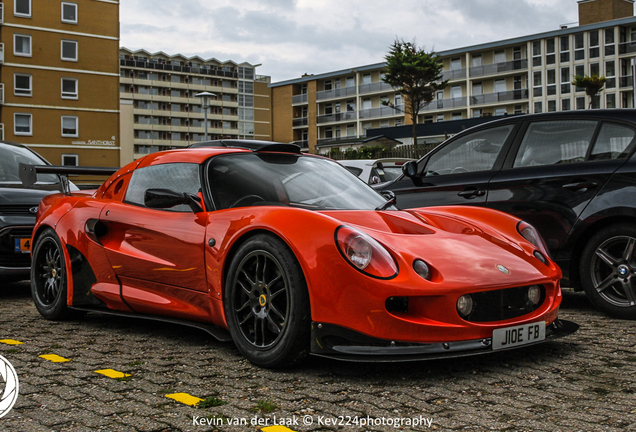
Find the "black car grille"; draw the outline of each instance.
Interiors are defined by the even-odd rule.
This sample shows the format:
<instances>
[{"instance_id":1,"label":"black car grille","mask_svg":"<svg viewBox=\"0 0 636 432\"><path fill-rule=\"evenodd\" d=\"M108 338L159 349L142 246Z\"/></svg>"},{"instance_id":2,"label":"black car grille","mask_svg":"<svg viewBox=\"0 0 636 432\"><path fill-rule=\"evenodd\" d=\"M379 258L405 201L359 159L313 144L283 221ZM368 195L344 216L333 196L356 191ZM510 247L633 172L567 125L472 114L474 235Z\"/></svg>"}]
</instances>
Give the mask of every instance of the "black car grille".
<instances>
[{"instance_id":1,"label":"black car grille","mask_svg":"<svg viewBox=\"0 0 636 432\"><path fill-rule=\"evenodd\" d=\"M537 305L532 304L527 298L528 286L475 293L471 294L474 304L472 313L465 319L471 322L490 322L510 319L522 316L532 312L540 307L545 300L545 288L540 285L541 293L540 300Z\"/></svg>"},{"instance_id":2,"label":"black car grille","mask_svg":"<svg viewBox=\"0 0 636 432\"><path fill-rule=\"evenodd\" d=\"M30 237L32 232L32 228L25 227L27 228L11 228L0 231L0 267L21 268L30 267L31 258L29 253L16 253L14 239L17 237Z\"/></svg>"},{"instance_id":3,"label":"black car grille","mask_svg":"<svg viewBox=\"0 0 636 432\"><path fill-rule=\"evenodd\" d=\"M5 216L14 215L27 215L34 216L34 213L30 213L30 209L38 205L6 205L4 206L0 206L0 215L7 215Z\"/></svg>"}]
</instances>

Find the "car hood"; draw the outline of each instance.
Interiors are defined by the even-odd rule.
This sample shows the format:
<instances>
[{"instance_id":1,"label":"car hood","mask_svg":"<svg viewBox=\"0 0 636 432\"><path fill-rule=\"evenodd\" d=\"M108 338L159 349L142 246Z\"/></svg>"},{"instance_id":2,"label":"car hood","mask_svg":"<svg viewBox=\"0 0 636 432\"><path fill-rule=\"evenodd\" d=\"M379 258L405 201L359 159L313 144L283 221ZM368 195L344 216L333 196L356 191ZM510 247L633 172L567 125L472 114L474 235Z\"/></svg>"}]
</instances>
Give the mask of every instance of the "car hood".
<instances>
[{"instance_id":1,"label":"car hood","mask_svg":"<svg viewBox=\"0 0 636 432\"><path fill-rule=\"evenodd\" d=\"M43 190L6 187L0 187L0 206L30 205L37 206L43 197L53 193L59 192L56 190Z\"/></svg>"},{"instance_id":2,"label":"car hood","mask_svg":"<svg viewBox=\"0 0 636 432\"><path fill-rule=\"evenodd\" d=\"M329 216L340 221L345 225L362 230L376 239L391 251L395 257L400 257L403 265L410 267L415 259L422 259L443 275L447 282L451 280L458 285L488 286L507 285L513 283L532 284L560 274L560 269L552 262L548 267L533 256L534 247L523 239L516 231L517 219L503 213L487 209L462 208L453 212L438 207L431 209L416 209L409 211L341 211L329 212ZM476 214L475 218L462 213L473 210Z\"/></svg>"}]
</instances>

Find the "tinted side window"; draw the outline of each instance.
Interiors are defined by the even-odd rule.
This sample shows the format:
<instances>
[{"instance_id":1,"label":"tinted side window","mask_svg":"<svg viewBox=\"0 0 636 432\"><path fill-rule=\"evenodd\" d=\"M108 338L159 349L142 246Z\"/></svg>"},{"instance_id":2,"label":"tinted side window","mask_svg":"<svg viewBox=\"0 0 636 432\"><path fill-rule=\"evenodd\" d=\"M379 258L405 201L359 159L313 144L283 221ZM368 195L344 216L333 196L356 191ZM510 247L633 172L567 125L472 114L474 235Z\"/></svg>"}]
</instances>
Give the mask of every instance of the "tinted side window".
<instances>
[{"instance_id":1,"label":"tinted side window","mask_svg":"<svg viewBox=\"0 0 636 432\"><path fill-rule=\"evenodd\" d=\"M169 189L174 191L195 194L200 190L199 165L190 163L175 163L171 164L156 165L138 169L134 171L127 190L125 198L125 202L144 206L144 195L146 190L154 188L158 188ZM166 210L173 211L191 212L191 209L186 205L179 205Z\"/></svg>"},{"instance_id":2,"label":"tinted side window","mask_svg":"<svg viewBox=\"0 0 636 432\"><path fill-rule=\"evenodd\" d=\"M514 162L514 167L521 167L560 164L582 162L584 161L598 123L595 121L573 120L534 122L528 127Z\"/></svg>"},{"instance_id":3,"label":"tinted side window","mask_svg":"<svg viewBox=\"0 0 636 432\"><path fill-rule=\"evenodd\" d=\"M360 175L363 171L362 169L357 167L345 166L350 172L357 176L361 176Z\"/></svg>"},{"instance_id":4,"label":"tinted side window","mask_svg":"<svg viewBox=\"0 0 636 432\"><path fill-rule=\"evenodd\" d=\"M470 134L456 140L448 144L431 156L425 172L425 176L435 175L452 174L466 172L486 171L492 169L499 153L508 137L513 129L515 125L506 125Z\"/></svg>"},{"instance_id":5,"label":"tinted side window","mask_svg":"<svg viewBox=\"0 0 636 432\"><path fill-rule=\"evenodd\" d=\"M591 153L590 160L603 160L616 159L626 157L633 147L635 141L634 139L636 134L633 129L620 125L608 123L604 123Z\"/></svg>"}]
</instances>

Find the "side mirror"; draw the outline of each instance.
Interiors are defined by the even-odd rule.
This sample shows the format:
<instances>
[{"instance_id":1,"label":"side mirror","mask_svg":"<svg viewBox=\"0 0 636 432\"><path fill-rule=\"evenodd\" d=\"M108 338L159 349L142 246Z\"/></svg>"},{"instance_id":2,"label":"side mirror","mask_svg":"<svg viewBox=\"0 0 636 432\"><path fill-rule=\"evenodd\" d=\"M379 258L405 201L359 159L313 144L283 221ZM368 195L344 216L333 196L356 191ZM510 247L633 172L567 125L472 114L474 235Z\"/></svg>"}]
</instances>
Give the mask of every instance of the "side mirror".
<instances>
[{"instance_id":1,"label":"side mirror","mask_svg":"<svg viewBox=\"0 0 636 432\"><path fill-rule=\"evenodd\" d=\"M402 170L405 176L410 177L408 178L413 178L418 176L418 165L416 161L409 161L402 165Z\"/></svg>"},{"instance_id":2,"label":"side mirror","mask_svg":"<svg viewBox=\"0 0 636 432\"><path fill-rule=\"evenodd\" d=\"M170 208L175 206L184 204L189 206L195 213L203 211L201 207L198 203L199 198L188 193L178 192L168 189L149 189L145 191L144 198L144 205L149 208L162 209Z\"/></svg>"}]
</instances>

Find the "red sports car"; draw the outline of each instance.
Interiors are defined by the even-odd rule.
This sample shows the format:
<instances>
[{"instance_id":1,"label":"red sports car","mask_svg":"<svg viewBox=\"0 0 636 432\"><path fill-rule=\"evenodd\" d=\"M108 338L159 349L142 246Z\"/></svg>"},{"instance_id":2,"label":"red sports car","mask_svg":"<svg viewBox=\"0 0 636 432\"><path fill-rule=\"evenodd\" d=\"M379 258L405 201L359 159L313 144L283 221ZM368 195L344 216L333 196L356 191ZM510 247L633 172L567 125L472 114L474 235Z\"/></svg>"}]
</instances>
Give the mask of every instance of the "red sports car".
<instances>
[{"instance_id":1,"label":"red sports car","mask_svg":"<svg viewBox=\"0 0 636 432\"><path fill-rule=\"evenodd\" d=\"M530 225L502 212L481 208L441 207L401 211L336 162L320 157L302 154L296 145L226 140L206 143L203 147L152 153L118 170L97 191L56 194L42 199L33 236L31 285L35 306L46 319L58 320L87 311L157 319L202 327L221 340L232 340L244 356L262 367L288 366L311 354L347 360L409 360L478 354L533 344L575 331L578 325L558 319L561 271L551 260L539 234Z\"/></svg>"}]
</instances>

